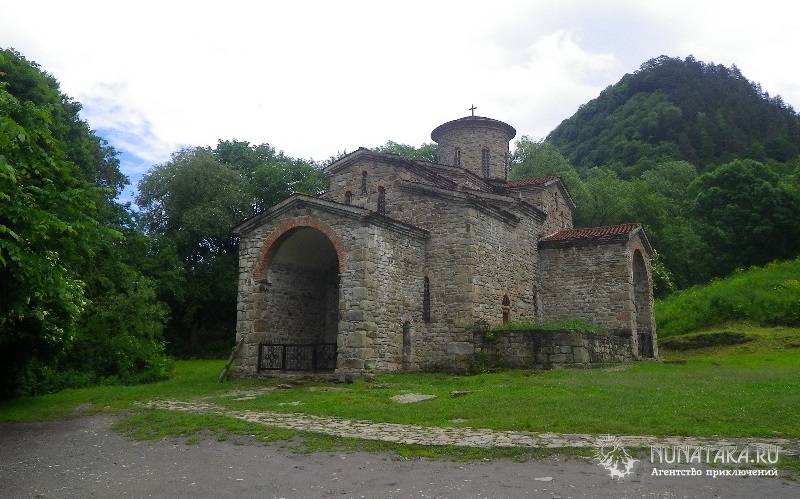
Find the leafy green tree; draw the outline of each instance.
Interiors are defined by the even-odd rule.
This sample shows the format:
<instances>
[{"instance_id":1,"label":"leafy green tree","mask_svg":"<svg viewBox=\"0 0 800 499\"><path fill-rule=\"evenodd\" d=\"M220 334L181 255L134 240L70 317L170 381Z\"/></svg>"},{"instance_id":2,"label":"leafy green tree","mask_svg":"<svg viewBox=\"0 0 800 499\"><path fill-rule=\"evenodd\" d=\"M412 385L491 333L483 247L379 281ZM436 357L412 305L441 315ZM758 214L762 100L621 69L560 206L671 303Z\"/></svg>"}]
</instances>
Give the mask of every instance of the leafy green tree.
<instances>
[{"instance_id":1,"label":"leafy green tree","mask_svg":"<svg viewBox=\"0 0 800 499\"><path fill-rule=\"evenodd\" d=\"M559 150L553 144L542 139L536 141L528 136L522 136L517 141L511 157L511 172L510 177L517 179L532 178L551 176L558 176L570 171L574 171L573 167Z\"/></svg>"},{"instance_id":2,"label":"leafy green tree","mask_svg":"<svg viewBox=\"0 0 800 499\"><path fill-rule=\"evenodd\" d=\"M0 50L0 202L0 376L0 397L58 389L63 387L98 379L87 363L77 361L79 373L70 379L66 374L70 358L82 342L97 340L85 326L91 315L98 329L104 321L96 314L113 294L121 301L129 299L133 291L118 279L137 281L138 273L127 265L115 248L124 242L121 222L127 210L113 200L127 181L119 170L115 152L78 117L80 105L60 93L57 81L13 50ZM133 335L151 343L153 355L163 360L159 352L159 326L149 327L145 333L134 324L129 329ZM111 345L97 342L99 348L94 354L104 357ZM155 306L146 295L138 304Z\"/></svg>"},{"instance_id":3,"label":"leafy green tree","mask_svg":"<svg viewBox=\"0 0 800 499\"><path fill-rule=\"evenodd\" d=\"M374 148L375 152L394 154L402 156L408 159L424 161L434 163L438 162L438 146L434 143L425 143L417 147L388 140L386 144Z\"/></svg>"},{"instance_id":4,"label":"leafy green tree","mask_svg":"<svg viewBox=\"0 0 800 499\"><path fill-rule=\"evenodd\" d=\"M174 350L199 347L203 344L232 334L235 317L236 283L235 271L238 267L238 244L230 230L236 223L252 213L253 205L252 187L240 172L218 161L213 152L203 147L177 151L168 162L154 167L140 181L137 202L141 209L141 220L146 231L154 237L164 237L174 244L175 252L182 264L183 291L170 300L172 322L168 337Z\"/></svg>"},{"instance_id":5,"label":"leafy green tree","mask_svg":"<svg viewBox=\"0 0 800 499\"><path fill-rule=\"evenodd\" d=\"M327 178L320 167L309 161L287 157L282 151L278 152L269 144L251 145L245 141L221 141L212 152L219 162L229 166L244 176L249 182L254 200L253 211L257 212L270 207L285 199L295 192L317 195L326 190L328 183Z\"/></svg>"},{"instance_id":6,"label":"leafy green tree","mask_svg":"<svg viewBox=\"0 0 800 499\"><path fill-rule=\"evenodd\" d=\"M3 380L0 397L7 397L16 393L21 382L20 376L34 360L50 358L61 353L67 346L75 324L86 304L83 292L84 282L70 269L77 263L70 258L88 248L84 236L98 228L84 213L91 210L92 200L87 194L74 165L66 161L64 152L50 132L48 124L51 118L47 109L30 102L21 102L6 90L7 85L0 84L0 215L0 375Z\"/></svg>"},{"instance_id":7,"label":"leafy green tree","mask_svg":"<svg viewBox=\"0 0 800 499\"><path fill-rule=\"evenodd\" d=\"M266 144L252 145L246 141L220 141L215 149L201 147L177 151L167 163L153 167L140 182L137 203L141 208L140 222L158 250L156 261L161 263L158 269L152 269L157 277L161 271L169 286L159 285L159 295L169 303L171 319L167 334L170 351L179 354L212 350L224 351L230 347L235 329L238 274L238 241L231 233L232 227L245 218L274 205L296 192L314 195L321 193L327 186L327 179L319 167L311 162L292 158ZM170 263L170 254L180 261L180 272L176 274Z\"/></svg>"},{"instance_id":8,"label":"leafy green tree","mask_svg":"<svg viewBox=\"0 0 800 499\"><path fill-rule=\"evenodd\" d=\"M800 220L797 216L800 206L798 198L781 186L778 176L768 167L761 163L751 160L735 160L697 178L690 186L690 194L693 198L691 212L699 234L708 247L708 266L711 276L723 276L738 268L745 268L755 265L762 265L772 260L793 258L800 252Z\"/></svg>"}]
</instances>

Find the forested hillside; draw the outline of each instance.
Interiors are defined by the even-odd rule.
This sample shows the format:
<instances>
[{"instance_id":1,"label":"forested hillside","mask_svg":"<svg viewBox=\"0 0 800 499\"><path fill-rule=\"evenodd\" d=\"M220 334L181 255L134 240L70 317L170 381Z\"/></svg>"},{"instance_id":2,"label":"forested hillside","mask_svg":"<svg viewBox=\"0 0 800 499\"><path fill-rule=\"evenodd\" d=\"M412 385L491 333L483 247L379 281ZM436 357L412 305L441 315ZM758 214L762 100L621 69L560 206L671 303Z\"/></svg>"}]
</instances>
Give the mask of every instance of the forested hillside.
<instances>
[{"instance_id":1,"label":"forested hillside","mask_svg":"<svg viewBox=\"0 0 800 499\"><path fill-rule=\"evenodd\" d=\"M757 84L747 80L737 68L704 63L689 57L684 60L663 56L646 62L636 73L626 75L616 84L607 88L596 98L583 106L548 135L547 141L555 145L576 168L583 169L595 166L604 166L627 178L641 174L652 166L655 161L682 160L695 165L699 173L710 171L714 166L737 159L751 159L767 163L792 161L800 154L800 116L778 96L772 97Z\"/></svg>"},{"instance_id":2,"label":"forested hillside","mask_svg":"<svg viewBox=\"0 0 800 499\"><path fill-rule=\"evenodd\" d=\"M624 77L559 125L543 142L524 137L517 141L512 164L512 177L519 178L543 175L561 175L578 203L574 219L576 227L614 224L634 221L641 222L658 254L653 265L658 297L676 290L728 275L736 269L797 257L800 246L800 118L779 96L771 97L736 69L700 62L690 57L684 60L662 57L644 63L639 71Z\"/></svg>"}]
</instances>

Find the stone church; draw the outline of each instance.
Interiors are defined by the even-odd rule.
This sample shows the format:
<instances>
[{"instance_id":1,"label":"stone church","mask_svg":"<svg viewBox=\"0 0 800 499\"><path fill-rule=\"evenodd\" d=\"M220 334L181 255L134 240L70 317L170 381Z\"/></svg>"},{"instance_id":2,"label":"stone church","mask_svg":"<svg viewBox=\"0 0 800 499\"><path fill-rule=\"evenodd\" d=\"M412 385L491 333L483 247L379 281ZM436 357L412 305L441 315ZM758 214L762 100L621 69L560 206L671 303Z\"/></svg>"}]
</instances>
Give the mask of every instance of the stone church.
<instances>
[{"instance_id":1,"label":"stone church","mask_svg":"<svg viewBox=\"0 0 800 499\"><path fill-rule=\"evenodd\" d=\"M438 162L429 163L360 148L326 167L331 188L319 197L297 194L239 224L234 230L240 239L237 339L241 344L236 367L237 376L255 376L280 370L305 372L330 371L342 376L401 370L462 370L475 355L475 327L528 319L582 319L623 340L625 359L657 356L649 243L640 224L574 229L572 223L573 199L559 176L508 181L510 142L516 134L514 127L497 120L473 115L445 123L432 130L431 137L438 145Z\"/></svg>"}]
</instances>

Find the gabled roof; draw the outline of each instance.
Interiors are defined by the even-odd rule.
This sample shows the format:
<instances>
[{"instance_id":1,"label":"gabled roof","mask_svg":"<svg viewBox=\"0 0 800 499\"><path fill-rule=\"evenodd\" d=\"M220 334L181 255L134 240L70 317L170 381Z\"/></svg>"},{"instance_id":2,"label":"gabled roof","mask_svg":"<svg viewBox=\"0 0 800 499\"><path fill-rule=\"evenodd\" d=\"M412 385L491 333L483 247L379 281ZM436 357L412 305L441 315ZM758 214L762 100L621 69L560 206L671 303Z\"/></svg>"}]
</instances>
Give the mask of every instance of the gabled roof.
<instances>
[{"instance_id":1,"label":"gabled roof","mask_svg":"<svg viewBox=\"0 0 800 499\"><path fill-rule=\"evenodd\" d=\"M576 206L574 201L567 188L562 178L558 176L545 176L533 178L505 181L495 181L495 188L502 192L509 189L522 189L531 188L535 190L540 189L555 184L561 191L564 198L570 206L570 208L574 210Z\"/></svg>"},{"instance_id":2,"label":"gabled roof","mask_svg":"<svg viewBox=\"0 0 800 499\"><path fill-rule=\"evenodd\" d=\"M429 235L429 230L397 220L387 216L378 214L368 209L356 206L347 205L299 193L296 193L270 208L256 214L233 227L232 232L237 235L244 235L254 230L262 224L277 217L286 212L299 207L308 207L317 211L326 212L353 219L363 223L378 226L421 239L427 239Z\"/></svg>"},{"instance_id":3,"label":"gabled roof","mask_svg":"<svg viewBox=\"0 0 800 499\"><path fill-rule=\"evenodd\" d=\"M629 223L619 225L611 226L571 229L559 231L538 241L540 246L567 246L585 243L606 243L627 242L636 232L640 232L643 243L648 252L652 253L652 248L640 223Z\"/></svg>"},{"instance_id":4,"label":"gabled roof","mask_svg":"<svg viewBox=\"0 0 800 499\"><path fill-rule=\"evenodd\" d=\"M396 154L378 152L362 147L355 151L346 155L324 168L323 171L329 176L349 167L360 160L367 159L389 163L407 170L414 174L423 178L432 184L445 188L456 189L458 186L455 182L436 172L434 168L430 168L428 165L434 166L433 164L415 160L411 160Z\"/></svg>"}]
</instances>

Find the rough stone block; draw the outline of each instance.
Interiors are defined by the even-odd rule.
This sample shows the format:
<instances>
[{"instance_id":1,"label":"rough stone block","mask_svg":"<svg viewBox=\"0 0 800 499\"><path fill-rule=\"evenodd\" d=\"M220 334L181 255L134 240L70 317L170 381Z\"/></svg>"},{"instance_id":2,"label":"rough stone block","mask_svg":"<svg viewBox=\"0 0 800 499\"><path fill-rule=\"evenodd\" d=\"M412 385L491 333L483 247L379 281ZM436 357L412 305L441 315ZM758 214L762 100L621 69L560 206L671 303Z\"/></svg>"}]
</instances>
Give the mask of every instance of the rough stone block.
<instances>
[{"instance_id":1,"label":"rough stone block","mask_svg":"<svg viewBox=\"0 0 800 499\"><path fill-rule=\"evenodd\" d=\"M346 358L343 363L345 369L359 370L363 370L364 366L364 362L362 359L354 358Z\"/></svg>"},{"instance_id":2,"label":"rough stone block","mask_svg":"<svg viewBox=\"0 0 800 499\"><path fill-rule=\"evenodd\" d=\"M467 342L451 342L447 344L447 348L446 352L449 354L460 355L472 355L474 352L474 344Z\"/></svg>"},{"instance_id":3,"label":"rough stone block","mask_svg":"<svg viewBox=\"0 0 800 499\"><path fill-rule=\"evenodd\" d=\"M590 358L589 351L584 347L574 347L572 352L574 363L586 363L590 362Z\"/></svg>"},{"instance_id":4,"label":"rough stone block","mask_svg":"<svg viewBox=\"0 0 800 499\"><path fill-rule=\"evenodd\" d=\"M364 319L364 312L361 310L355 310L351 309L347 311L346 316L348 321L363 321Z\"/></svg>"},{"instance_id":5,"label":"rough stone block","mask_svg":"<svg viewBox=\"0 0 800 499\"><path fill-rule=\"evenodd\" d=\"M369 359L371 359L375 357L375 350L372 348L362 348L358 350L356 354L358 358L363 360L365 361Z\"/></svg>"},{"instance_id":6,"label":"rough stone block","mask_svg":"<svg viewBox=\"0 0 800 499\"><path fill-rule=\"evenodd\" d=\"M348 347L357 348L362 348L367 346L368 340L366 332L362 331L353 331L355 332L350 332L347 336L346 342Z\"/></svg>"}]
</instances>

